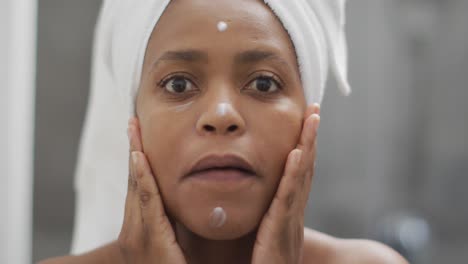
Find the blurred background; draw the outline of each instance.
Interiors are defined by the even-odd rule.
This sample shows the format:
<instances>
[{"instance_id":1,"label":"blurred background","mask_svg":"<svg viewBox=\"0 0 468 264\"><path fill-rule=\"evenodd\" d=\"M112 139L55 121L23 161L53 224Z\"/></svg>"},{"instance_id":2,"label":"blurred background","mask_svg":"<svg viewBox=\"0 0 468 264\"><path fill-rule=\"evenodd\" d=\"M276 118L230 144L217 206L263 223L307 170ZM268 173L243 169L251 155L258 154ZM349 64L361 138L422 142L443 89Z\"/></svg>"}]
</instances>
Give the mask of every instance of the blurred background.
<instances>
[{"instance_id":1,"label":"blurred background","mask_svg":"<svg viewBox=\"0 0 468 264\"><path fill-rule=\"evenodd\" d=\"M348 2L347 17L350 75L353 92L350 97L342 97L331 80L322 105L322 121L319 133L317 170L306 216L306 226L340 237L377 239L393 247L415 263L461 263L468 258L468 191L468 109L468 0L353 0ZM0 0L0 113L1 123L0 190L0 263L26 263L69 253L74 219L74 172L80 136L87 103L93 30L101 1L47 0ZM18 31L35 38L18 38ZM20 253L27 256L20 262ZM24 86L22 95L16 94ZM19 126L16 120L25 120ZM27 208L18 214L18 208ZM17 46L26 41L26 46Z\"/></svg>"}]
</instances>

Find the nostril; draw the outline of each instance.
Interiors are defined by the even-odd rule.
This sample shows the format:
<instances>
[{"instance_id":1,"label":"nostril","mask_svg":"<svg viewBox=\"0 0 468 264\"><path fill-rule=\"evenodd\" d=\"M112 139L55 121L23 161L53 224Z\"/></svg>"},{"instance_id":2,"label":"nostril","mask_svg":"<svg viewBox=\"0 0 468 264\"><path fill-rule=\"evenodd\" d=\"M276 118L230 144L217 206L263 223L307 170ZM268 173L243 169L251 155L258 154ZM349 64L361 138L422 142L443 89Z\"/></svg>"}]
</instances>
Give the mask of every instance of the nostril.
<instances>
[{"instance_id":1,"label":"nostril","mask_svg":"<svg viewBox=\"0 0 468 264\"><path fill-rule=\"evenodd\" d=\"M204 129L211 132L211 131L215 131L215 128L213 126L209 125L204 125Z\"/></svg>"},{"instance_id":2,"label":"nostril","mask_svg":"<svg viewBox=\"0 0 468 264\"><path fill-rule=\"evenodd\" d=\"M232 125L228 127L228 131L231 132L235 131L238 127L237 125Z\"/></svg>"},{"instance_id":3,"label":"nostril","mask_svg":"<svg viewBox=\"0 0 468 264\"><path fill-rule=\"evenodd\" d=\"M211 132L216 131L216 128L214 126L208 125L204 125L203 127L205 131ZM238 128L238 126L236 125L232 125L227 128L228 133L229 132L233 132L237 130Z\"/></svg>"}]
</instances>

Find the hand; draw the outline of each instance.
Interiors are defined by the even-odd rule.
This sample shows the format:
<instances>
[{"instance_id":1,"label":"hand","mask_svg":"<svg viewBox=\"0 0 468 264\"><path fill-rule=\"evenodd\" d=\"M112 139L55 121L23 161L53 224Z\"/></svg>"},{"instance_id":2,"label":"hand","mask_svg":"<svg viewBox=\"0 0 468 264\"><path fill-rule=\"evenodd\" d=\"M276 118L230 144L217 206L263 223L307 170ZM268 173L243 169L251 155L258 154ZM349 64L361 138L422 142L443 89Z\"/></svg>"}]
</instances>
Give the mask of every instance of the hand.
<instances>
[{"instance_id":1,"label":"hand","mask_svg":"<svg viewBox=\"0 0 468 264\"><path fill-rule=\"evenodd\" d=\"M252 263L255 264L267 263L296 264L302 263L302 258L304 234L304 214L307 203L313 176L316 151L316 139L317 131L320 120L320 107L317 103L308 107L306 112L304 124L299 143L296 148L289 153L282 178L277 191L268 210L261 223L258 231L252 257Z\"/></svg>"},{"instance_id":2,"label":"hand","mask_svg":"<svg viewBox=\"0 0 468 264\"><path fill-rule=\"evenodd\" d=\"M117 241L120 251L125 263L139 264L150 263L167 263L182 264L186 263L182 250L177 243L173 227L169 219L164 210L163 204L156 181L148 162L146 156L142 151L142 146L138 121L135 117L129 120L128 132L130 144L130 154L128 187L125 208L125 212L123 225Z\"/></svg>"}]
</instances>

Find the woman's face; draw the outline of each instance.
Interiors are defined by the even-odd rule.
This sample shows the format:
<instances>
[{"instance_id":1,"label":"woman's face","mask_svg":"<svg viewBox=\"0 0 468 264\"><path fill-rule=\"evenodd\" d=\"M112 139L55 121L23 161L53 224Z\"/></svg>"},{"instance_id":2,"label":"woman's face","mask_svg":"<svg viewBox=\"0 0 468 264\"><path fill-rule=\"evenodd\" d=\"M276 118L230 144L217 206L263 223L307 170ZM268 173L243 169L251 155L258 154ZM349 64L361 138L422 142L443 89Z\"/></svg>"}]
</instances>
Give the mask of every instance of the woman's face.
<instances>
[{"instance_id":1,"label":"woman's face","mask_svg":"<svg viewBox=\"0 0 468 264\"><path fill-rule=\"evenodd\" d=\"M214 5L212 0L176 0L170 4L154 29L146 51L140 87L137 98L137 115L140 120L143 146L157 180L167 213L193 232L203 237L211 239L234 239L246 235L257 227L271 202L282 175L287 156L296 145L300 135L306 104L301 84L294 50L288 35L277 18L262 1L248 0L237 1L219 0ZM185 176L197 161L209 154L221 155L232 154L240 156L249 162L255 171L255 175L237 180L211 181ZM227 215L226 223L217 229L209 226L212 208L223 207ZM223 31L217 28L219 21L225 21L228 27Z\"/></svg>"}]
</instances>

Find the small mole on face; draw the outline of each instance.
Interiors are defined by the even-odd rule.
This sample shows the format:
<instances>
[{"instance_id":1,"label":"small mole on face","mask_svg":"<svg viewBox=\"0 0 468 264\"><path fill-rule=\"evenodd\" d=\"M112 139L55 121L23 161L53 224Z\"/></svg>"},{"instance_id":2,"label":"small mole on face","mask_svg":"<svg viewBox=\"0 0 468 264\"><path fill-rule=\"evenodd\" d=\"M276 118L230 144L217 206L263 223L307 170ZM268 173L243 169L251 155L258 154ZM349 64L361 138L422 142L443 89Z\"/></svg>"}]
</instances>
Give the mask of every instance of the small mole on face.
<instances>
[{"instance_id":1,"label":"small mole on face","mask_svg":"<svg viewBox=\"0 0 468 264\"><path fill-rule=\"evenodd\" d=\"M222 21L220 21L219 23L218 21L217 28L219 32L223 32L227 30L228 26L226 22Z\"/></svg>"}]
</instances>

